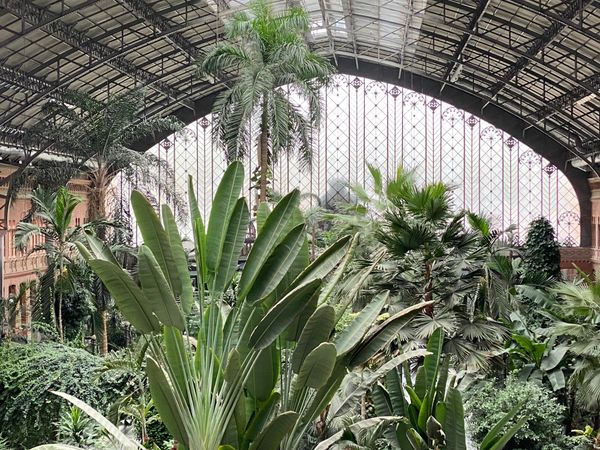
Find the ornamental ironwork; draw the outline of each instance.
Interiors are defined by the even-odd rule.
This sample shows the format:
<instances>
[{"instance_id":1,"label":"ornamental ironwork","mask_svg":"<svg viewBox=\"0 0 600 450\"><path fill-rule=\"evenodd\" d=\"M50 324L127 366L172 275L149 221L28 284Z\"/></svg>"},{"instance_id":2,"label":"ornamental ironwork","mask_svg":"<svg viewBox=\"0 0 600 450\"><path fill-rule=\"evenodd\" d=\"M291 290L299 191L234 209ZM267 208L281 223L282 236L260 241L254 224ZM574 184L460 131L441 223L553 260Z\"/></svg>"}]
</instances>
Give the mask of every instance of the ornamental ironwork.
<instances>
[{"instance_id":1,"label":"ornamental ironwork","mask_svg":"<svg viewBox=\"0 0 600 450\"><path fill-rule=\"evenodd\" d=\"M466 208L491 218L494 227L500 229L515 225L515 236L525 237L528 224L543 215L554 225L559 241L565 245L578 245L580 213L575 191L563 173L538 154L512 136L478 118L441 101L401 87L347 75L336 75L330 84L321 91L323 107L321 126L313 134L314 150L312 169L302 171L294 157L280 157L273 168L273 191L283 194L298 187L310 202L331 208L340 201L349 200L348 183L357 183L369 189L373 188L368 163L380 169L385 177L393 177L399 165L412 170L418 183L442 181L453 187L453 201L456 208ZM170 165L174 185L186 199L187 175L192 175L201 211L206 216L209 212L217 185L226 167L224 152L213 140L212 119L209 115L187 126L195 138L191 139L169 138L173 149L167 153L158 145L149 150ZM247 195L251 193L251 178L257 166L255 151L245 159ZM255 195L248 195L251 209ZM158 192L154 198L165 198ZM123 187L125 197L129 188Z\"/></svg>"}]
</instances>

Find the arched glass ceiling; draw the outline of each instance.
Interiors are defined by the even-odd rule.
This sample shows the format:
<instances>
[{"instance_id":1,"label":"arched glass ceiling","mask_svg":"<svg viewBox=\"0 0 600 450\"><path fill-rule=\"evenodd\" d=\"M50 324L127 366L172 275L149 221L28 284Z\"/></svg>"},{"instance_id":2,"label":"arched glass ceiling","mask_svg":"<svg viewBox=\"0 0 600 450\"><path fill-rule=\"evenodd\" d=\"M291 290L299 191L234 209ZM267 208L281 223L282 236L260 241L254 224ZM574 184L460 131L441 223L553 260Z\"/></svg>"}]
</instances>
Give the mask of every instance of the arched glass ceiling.
<instances>
[{"instance_id":1,"label":"arched glass ceiling","mask_svg":"<svg viewBox=\"0 0 600 450\"><path fill-rule=\"evenodd\" d=\"M399 165L413 169L420 183L442 181L454 187L453 195L455 207L469 209L491 218L495 227L503 229L516 224L518 237L523 238L530 221L544 215L554 224L560 244L571 246L580 244L580 210L576 193L566 176L553 165L517 139L470 114L438 100L398 86L347 75L336 75L329 88L323 89L324 109L323 121L314 141L316 145L312 170L300 170L294 157L281 159L275 164L273 189L282 195L297 187L314 203L329 207L341 200L348 200L348 182L371 188L371 179L367 165L371 164L380 169L385 176L392 177ZM161 174L163 180L184 198L189 174L193 177L202 213L206 216L210 210L212 197L226 166L223 150L211 140L212 117L208 115L188 126L182 135L173 135L149 150L170 165L170 171ZM255 156L245 159L246 171L245 191L251 206L255 195L250 193L252 172L257 166ZM131 187L125 180L117 180L123 200L128 198ZM152 193L158 203L171 201L159 190ZM123 213L127 216L129 211L125 200Z\"/></svg>"},{"instance_id":2,"label":"arched glass ceiling","mask_svg":"<svg viewBox=\"0 0 600 450\"><path fill-rule=\"evenodd\" d=\"M563 151L574 155L591 154L598 151L600 122L598 91L600 84L600 1L592 0L275 0L277 8L289 3L301 4L309 11L314 25L308 39L315 50L329 56L341 67L354 67L358 72L368 62L396 69L402 85L409 86L414 74L434 82L440 98L445 91L453 89L474 95L482 101L477 108L500 107L522 118L524 132L527 127L537 128L564 145ZM243 0L0 0L0 126L3 141L18 144L23 129L31 125L44 102L69 90L81 90L101 99L115 92L140 84L149 86L147 101L139 107L145 115L176 113L189 122L205 114L210 106L213 94L224 86L194 77L191 61L222 36L223 25L232 11L246 6Z\"/></svg>"}]
</instances>

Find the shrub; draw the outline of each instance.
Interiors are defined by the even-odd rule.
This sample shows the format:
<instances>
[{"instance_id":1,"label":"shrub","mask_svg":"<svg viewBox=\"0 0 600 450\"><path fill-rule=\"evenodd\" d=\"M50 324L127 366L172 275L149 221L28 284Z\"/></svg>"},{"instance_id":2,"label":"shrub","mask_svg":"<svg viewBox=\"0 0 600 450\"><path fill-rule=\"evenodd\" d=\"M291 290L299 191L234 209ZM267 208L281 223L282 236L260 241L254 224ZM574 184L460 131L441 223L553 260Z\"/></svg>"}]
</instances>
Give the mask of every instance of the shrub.
<instances>
[{"instance_id":1,"label":"shrub","mask_svg":"<svg viewBox=\"0 0 600 450\"><path fill-rule=\"evenodd\" d=\"M556 242L554 229L548 220L544 218L540 218L531 222L527 234L524 251L523 265L526 276L530 279L538 279L542 276L556 280L560 280L561 276L560 265L560 251L558 243Z\"/></svg>"},{"instance_id":2,"label":"shrub","mask_svg":"<svg viewBox=\"0 0 600 450\"><path fill-rule=\"evenodd\" d=\"M509 411L522 401L526 401L522 414L528 418L524 425L509 442L505 449L510 450L561 450L572 447L567 443L568 439L564 434L563 415L565 409L553 396L550 390L538 383L530 381L520 381L513 376L509 376L504 383L495 380L487 381L479 384L469 392L469 398L465 406L470 434L474 440L480 441L491 428L495 424Z\"/></svg>"},{"instance_id":3,"label":"shrub","mask_svg":"<svg viewBox=\"0 0 600 450\"><path fill-rule=\"evenodd\" d=\"M51 390L63 391L79 398L102 411L118 396L122 383L120 379L97 374L102 364L102 359L83 350L54 343L24 345L12 344L0 346L0 421L3 435L7 438L9 446L17 448L27 448L55 440L57 435L57 425L62 409L68 408L65 401L52 394Z\"/></svg>"}]
</instances>

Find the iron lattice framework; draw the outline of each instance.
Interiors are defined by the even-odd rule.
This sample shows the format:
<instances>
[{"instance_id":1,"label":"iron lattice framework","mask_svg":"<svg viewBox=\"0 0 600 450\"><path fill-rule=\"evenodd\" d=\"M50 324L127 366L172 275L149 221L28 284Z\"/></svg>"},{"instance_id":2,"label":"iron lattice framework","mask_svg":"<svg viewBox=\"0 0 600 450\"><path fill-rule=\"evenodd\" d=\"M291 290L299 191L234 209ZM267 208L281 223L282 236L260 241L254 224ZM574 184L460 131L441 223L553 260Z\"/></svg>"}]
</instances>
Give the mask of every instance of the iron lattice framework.
<instances>
[{"instance_id":1,"label":"iron lattice framework","mask_svg":"<svg viewBox=\"0 0 600 450\"><path fill-rule=\"evenodd\" d=\"M577 156L594 165L594 155L599 149L600 118L598 93L600 88L600 0L356 0L273 0L278 9L291 3L303 5L311 16L312 26L308 41L315 50L330 57L339 67L352 65L359 73L368 63L395 69L399 80L408 86L416 75L432 82L430 95L443 99L451 91L461 95L473 95L482 102L475 106L483 111L496 106L521 119L520 133L535 129L559 143L561 150L570 157ZM99 99L139 84L148 85L148 95L139 112L147 115L175 113L188 122L205 115L222 84L195 77L191 61L222 37L224 25L233 12L245 7L246 0L0 0L0 138L7 143L18 144L23 130L33 124L42 104L52 98L61 98L67 90L84 91ZM140 144L140 149L147 149L151 140Z\"/></svg>"},{"instance_id":2,"label":"iron lattice framework","mask_svg":"<svg viewBox=\"0 0 600 450\"><path fill-rule=\"evenodd\" d=\"M579 245L580 219L579 203L573 188L563 173L545 159L515 138L472 115L434 98L394 85L349 75L336 75L328 88L322 91L325 109L320 129L314 138L315 148L312 170L300 170L294 157L283 157L275 164L273 190L282 194L299 187L313 205L334 206L336 202L350 200L347 186L354 183L370 188L372 183L367 164L378 167L386 177L393 177L399 164L414 170L418 183L442 181L454 187L453 196L455 207L469 209L491 218L495 227L503 230L515 224L517 237L524 237L529 222L541 216L547 217L556 228L559 241L566 246ZM152 148L151 152L169 163L171 169L158 175L182 196L186 195L188 174L193 177L201 209L205 216L209 213L212 198L226 166L223 150L212 140L212 119L209 114L188 126L182 134L171 136ZM254 200L250 178L257 164L253 155L245 159L247 196L251 207ZM121 189L123 198L127 198L132 186L123 179L118 179L117 186ZM158 190L153 193L157 203L168 201L165 193ZM124 201L126 216L130 213Z\"/></svg>"}]
</instances>

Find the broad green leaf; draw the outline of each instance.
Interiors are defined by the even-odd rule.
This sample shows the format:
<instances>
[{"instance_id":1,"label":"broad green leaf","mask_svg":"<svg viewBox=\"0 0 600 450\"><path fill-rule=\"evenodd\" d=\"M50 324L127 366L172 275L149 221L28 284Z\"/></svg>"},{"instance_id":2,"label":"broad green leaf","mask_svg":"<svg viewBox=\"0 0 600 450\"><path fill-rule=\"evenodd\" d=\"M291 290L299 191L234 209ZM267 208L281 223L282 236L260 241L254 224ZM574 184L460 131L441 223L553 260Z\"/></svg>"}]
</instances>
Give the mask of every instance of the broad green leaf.
<instances>
[{"instance_id":1,"label":"broad green leaf","mask_svg":"<svg viewBox=\"0 0 600 450\"><path fill-rule=\"evenodd\" d=\"M413 428L409 428L407 432L407 437L411 445L414 450L429 450L429 447L425 441L418 432L418 431ZM447 447L450 448L452 447Z\"/></svg>"},{"instance_id":2,"label":"broad green leaf","mask_svg":"<svg viewBox=\"0 0 600 450\"><path fill-rule=\"evenodd\" d=\"M309 302L308 302L300 313L287 329L285 332L285 336L288 341L297 342L301 335L304 329L306 323L310 317L314 312L316 310L319 299L313 296Z\"/></svg>"},{"instance_id":3,"label":"broad green leaf","mask_svg":"<svg viewBox=\"0 0 600 450\"><path fill-rule=\"evenodd\" d=\"M351 236L345 236L329 247L318 257L295 279L290 287L292 289L297 286L317 278L324 279L340 262L347 253L348 251Z\"/></svg>"},{"instance_id":4,"label":"broad green leaf","mask_svg":"<svg viewBox=\"0 0 600 450\"><path fill-rule=\"evenodd\" d=\"M307 387L317 389L323 386L331 375L335 365L337 355L334 344L323 342L309 353L305 359L301 367L294 386L295 391L300 392Z\"/></svg>"},{"instance_id":5,"label":"broad green leaf","mask_svg":"<svg viewBox=\"0 0 600 450\"><path fill-rule=\"evenodd\" d=\"M371 301L359 314L354 320L335 337L334 341L339 355L344 355L353 349L364 337L375 322L387 300L389 295L389 291L385 291L376 295Z\"/></svg>"},{"instance_id":6,"label":"broad green leaf","mask_svg":"<svg viewBox=\"0 0 600 450\"><path fill-rule=\"evenodd\" d=\"M400 422L403 418L394 416L384 416L382 417L375 417L362 420L351 424L348 428L351 433L358 433L362 430L369 429L373 429L383 423L391 423ZM328 438L320 442L313 450L328 450L335 444L342 439L346 430L345 429L334 434ZM405 448L401 446L401 450L405 450Z\"/></svg>"},{"instance_id":7,"label":"broad green leaf","mask_svg":"<svg viewBox=\"0 0 600 450\"><path fill-rule=\"evenodd\" d=\"M388 392L381 384L377 383L373 387L371 391L371 396L376 416L391 416L393 408L392 406L390 397Z\"/></svg>"},{"instance_id":8,"label":"broad green leaf","mask_svg":"<svg viewBox=\"0 0 600 450\"><path fill-rule=\"evenodd\" d=\"M345 391L345 397L339 402L331 406L330 413L331 417L335 417L347 413L359 400L367 391L373 383L383 376L389 375L398 372L394 369L410 359L424 356L428 353L423 349L403 353L386 362L376 369L365 374L364 371L361 375L361 382L357 382L351 391ZM394 404L394 398L391 396L394 389L386 380L386 384L393 404ZM402 396L402 401L405 401L401 390L398 394ZM397 389L403 388L399 383ZM404 415L404 411L402 414L394 414L399 415ZM397 407L393 405L395 411Z\"/></svg>"},{"instance_id":9,"label":"broad green leaf","mask_svg":"<svg viewBox=\"0 0 600 450\"><path fill-rule=\"evenodd\" d=\"M465 424L463 402L460 392L454 388L449 388L446 398L446 414L445 421L442 425L446 434L447 444L447 448L455 450L466 450Z\"/></svg>"},{"instance_id":10,"label":"broad green leaf","mask_svg":"<svg viewBox=\"0 0 600 450\"><path fill-rule=\"evenodd\" d=\"M143 293L154 313L163 324L173 326L183 331L185 328L185 320L166 279L158 263L151 250L144 244L142 244L138 253L138 274L142 287Z\"/></svg>"},{"instance_id":11,"label":"broad green leaf","mask_svg":"<svg viewBox=\"0 0 600 450\"><path fill-rule=\"evenodd\" d=\"M324 305L317 309L308 320L305 325L292 356L292 368L295 373L299 373L300 368L304 360L309 353L321 343L327 341L333 329L335 320L335 312L334 308L328 305Z\"/></svg>"},{"instance_id":12,"label":"broad green leaf","mask_svg":"<svg viewBox=\"0 0 600 450\"><path fill-rule=\"evenodd\" d=\"M389 318L377 327L359 343L354 351L350 363L352 368L365 363L393 339L401 328L415 315L420 312L426 307L434 302L421 302L421 303L408 307Z\"/></svg>"},{"instance_id":13,"label":"broad green leaf","mask_svg":"<svg viewBox=\"0 0 600 450\"><path fill-rule=\"evenodd\" d=\"M240 373L241 367L241 358L239 353L237 349L233 348L230 352L228 358L224 377L226 382L232 383Z\"/></svg>"},{"instance_id":14,"label":"broad green leaf","mask_svg":"<svg viewBox=\"0 0 600 450\"><path fill-rule=\"evenodd\" d=\"M566 380L562 368L559 368L554 370L547 373L548 380L550 381L553 391L555 392L561 389L564 389L566 385Z\"/></svg>"},{"instance_id":15,"label":"broad green leaf","mask_svg":"<svg viewBox=\"0 0 600 450\"><path fill-rule=\"evenodd\" d=\"M154 209L147 199L138 191L134 190L131 195L131 205L135 214L137 226L139 227L145 245L148 246L154 255L171 288L176 296L181 295L181 284L175 261L166 231L164 230Z\"/></svg>"},{"instance_id":16,"label":"broad green leaf","mask_svg":"<svg viewBox=\"0 0 600 450\"><path fill-rule=\"evenodd\" d=\"M426 377L427 383L430 387L430 392L434 391L439 368L440 360L442 353L444 341L444 333L442 328L437 328L432 334L428 340L427 349L431 354L425 357L423 365Z\"/></svg>"},{"instance_id":17,"label":"broad green leaf","mask_svg":"<svg viewBox=\"0 0 600 450\"><path fill-rule=\"evenodd\" d=\"M279 380L281 364L281 356L280 352L274 344L260 350L256 362L250 370L246 384L246 388L249 394L255 399L261 402L266 401L272 394Z\"/></svg>"},{"instance_id":18,"label":"broad green leaf","mask_svg":"<svg viewBox=\"0 0 600 450\"><path fill-rule=\"evenodd\" d=\"M422 399L417 393L414 389L413 387L406 385L404 387L409 397L411 404L415 406L419 411L420 407L421 409Z\"/></svg>"},{"instance_id":19,"label":"broad green leaf","mask_svg":"<svg viewBox=\"0 0 600 450\"><path fill-rule=\"evenodd\" d=\"M424 366L419 366L416 372L415 377L414 389L416 393L420 398L424 398L426 394L429 387L427 381L427 377L426 370Z\"/></svg>"},{"instance_id":20,"label":"broad green leaf","mask_svg":"<svg viewBox=\"0 0 600 450\"><path fill-rule=\"evenodd\" d=\"M251 250L242 273L238 287L238 301L244 300L248 293L252 288L259 274L272 252L283 236L284 231L288 228L289 224L295 220L294 211L297 207L300 195L298 190L294 190L280 201L268 217L260 233L259 232Z\"/></svg>"},{"instance_id":21,"label":"broad green leaf","mask_svg":"<svg viewBox=\"0 0 600 450\"><path fill-rule=\"evenodd\" d=\"M527 417L521 417L517 422L504 432L502 436L489 447L484 449L482 446L481 450L502 450L508 443L517 432L524 426L528 419Z\"/></svg>"},{"instance_id":22,"label":"broad green leaf","mask_svg":"<svg viewBox=\"0 0 600 450\"><path fill-rule=\"evenodd\" d=\"M188 197L192 228L194 236L196 255L196 260L199 280L207 280L206 254L206 235L205 228L194 191L193 180L190 175L188 178Z\"/></svg>"},{"instance_id":23,"label":"broad green leaf","mask_svg":"<svg viewBox=\"0 0 600 450\"><path fill-rule=\"evenodd\" d=\"M270 309L254 329L249 340L249 345L257 349L265 348L273 342L292 322L314 295L318 295L321 283L321 279L317 279L292 291Z\"/></svg>"},{"instance_id":24,"label":"broad green leaf","mask_svg":"<svg viewBox=\"0 0 600 450\"><path fill-rule=\"evenodd\" d=\"M189 271L188 261L176 223L173 213L168 205L162 205L162 217L165 230L167 234L177 269L181 285L181 301L182 309L185 314L190 314L194 300L193 293L194 292Z\"/></svg>"},{"instance_id":25,"label":"broad green leaf","mask_svg":"<svg viewBox=\"0 0 600 450\"><path fill-rule=\"evenodd\" d=\"M542 361L540 365L540 369L547 371L552 370L558 366L561 362L566 354L568 350L568 346L563 345L555 348L551 350L548 354Z\"/></svg>"},{"instance_id":26,"label":"broad green leaf","mask_svg":"<svg viewBox=\"0 0 600 450\"><path fill-rule=\"evenodd\" d=\"M277 392L272 392L271 396L261 406L257 413L252 418L244 435L244 441L247 443L254 441L269 419L274 411L281 397L281 395Z\"/></svg>"},{"instance_id":27,"label":"broad green leaf","mask_svg":"<svg viewBox=\"0 0 600 450\"><path fill-rule=\"evenodd\" d=\"M293 428L299 417L298 413L290 411L288 411L281 414L271 421L266 427L252 443L249 450L278 450L282 440Z\"/></svg>"},{"instance_id":28,"label":"broad green leaf","mask_svg":"<svg viewBox=\"0 0 600 450\"><path fill-rule=\"evenodd\" d=\"M219 267L230 219L232 215L240 194L244 178L244 169L242 163L238 161L234 161L229 165L224 174L218 187L213 200L206 236L206 262L209 273L215 274Z\"/></svg>"},{"instance_id":29,"label":"broad green leaf","mask_svg":"<svg viewBox=\"0 0 600 450\"><path fill-rule=\"evenodd\" d=\"M331 375L327 381L315 394L313 399L309 405L305 410L303 416L303 423L309 423L317 418L322 411L327 407L338 390L343 380L347 373L346 365L343 358L338 358Z\"/></svg>"},{"instance_id":30,"label":"broad green leaf","mask_svg":"<svg viewBox=\"0 0 600 450\"><path fill-rule=\"evenodd\" d=\"M237 266L246 235L249 221L249 212L248 207L244 198L240 198L235 205L229 222L228 227L223 244L222 253L218 269L215 275L214 287L213 288L215 292L223 292L229 287Z\"/></svg>"},{"instance_id":31,"label":"broad green leaf","mask_svg":"<svg viewBox=\"0 0 600 450\"><path fill-rule=\"evenodd\" d=\"M418 422L418 429L422 434L426 433L427 429L426 425L430 415L431 397L431 393L427 392L423 398L421 405L419 409Z\"/></svg>"},{"instance_id":32,"label":"broad green leaf","mask_svg":"<svg viewBox=\"0 0 600 450\"><path fill-rule=\"evenodd\" d=\"M412 445L408 438L408 431L410 428L410 423L406 417L398 422L396 430L396 435L400 449L405 450L403 449L409 450L413 449Z\"/></svg>"},{"instance_id":33,"label":"broad green leaf","mask_svg":"<svg viewBox=\"0 0 600 450\"><path fill-rule=\"evenodd\" d=\"M146 371L153 401L162 421L176 440L182 443L189 448L188 437L185 426L183 422L183 416L185 412L181 410L181 403L177 401L177 397L172 390L172 386L164 371L152 357L147 359Z\"/></svg>"},{"instance_id":34,"label":"broad green leaf","mask_svg":"<svg viewBox=\"0 0 600 450\"><path fill-rule=\"evenodd\" d=\"M403 391L400 377L398 371L395 367L385 374L385 384L389 393L392 410L394 415L403 416L405 415L405 402L406 402Z\"/></svg>"},{"instance_id":35,"label":"broad green leaf","mask_svg":"<svg viewBox=\"0 0 600 450\"><path fill-rule=\"evenodd\" d=\"M105 285L111 294L120 310L127 320L139 331L143 333L150 333L160 330L160 325L157 318L153 313L151 306L141 290L121 267L106 261L96 259L89 261L90 266Z\"/></svg>"},{"instance_id":36,"label":"broad green leaf","mask_svg":"<svg viewBox=\"0 0 600 450\"><path fill-rule=\"evenodd\" d=\"M274 249L271 255L258 273L258 276L247 294L247 301L254 303L265 298L275 290L294 262L305 240L305 227L303 224L294 227Z\"/></svg>"},{"instance_id":37,"label":"broad green leaf","mask_svg":"<svg viewBox=\"0 0 600 450\"><path fill-rule=\"evenodd\" d=\"M522 410L525 405L526 401L522 401L517 404L498 421L488 432L482 440L480 446L480 450L490 450L495 442L496 442L500 439L502 430L505 428L506 424L519 414Z\"/></svg>"},{"instance_id":38,"label":"broad green leaf","mask_svg":"<svg viewBox=\"0 0 600 450\"><path fill-rule=\"evenodd\" d=\"M185 345L181 331L174 327L165 325L163 333L163 342L164 342L166 358L168 362L170 372L174 378L176 386L183 398L188 398L188 383L191 372L191 365L190 356L191 354Z\"/></svg>"},{"instance_id":39,"label":"broad green leaf","mask_svg":"<svg viewBox=\"0 0 600 450\"><path fill-rule=\"evenodd\" d=\"M62 392L54 391L50 391L55 395L59 396L65 399L88 415L107 431L125 450L144 450L143 447L128 437L116 426L96 410L86 403L79 399L71 395ZM40 446L45 448L48 450L48 446ZM63 445L61 444L51 444L54 445Z\"/></svg>"},{"instance_id":40,"label":"broad green leaf","mask_svg":"<svg viewBox=\"0 0 600 450\"><path fill-rule=\"evenodd\" d=\"M119 265L118 261L116 259L108 246L105 245L104 242L97 238L97 237L90 234L86 233L85 238L88 244L88 247L92 254L94 259L101 259Z\"/></svg>"},{"instance_id":41,"label":"broad green leaf","mask_svg":"<svg viewBox=\"0 0 600 450\"><path fill-rule=\"evenodd\" d=\"M271 212L269 206L267 202L263 202L258 205L256 216L256 230L257 234L260 233L265 223L267 218Z\"/></svg>"},{"instance_id":42,"label":"broad green leaf","mask_svg":"<svg viewBox=\"0 0 600 450\"><path fill-rule=\"evenodd\" d=\"M328 279L326 284L323 289L319 301L320 304L327 303L330 297L338 285L348 266L351 260L358 243L358 233L351 238L349 247L346 252L346 253L336 269Z\"/></svg>"}]
</instances>

